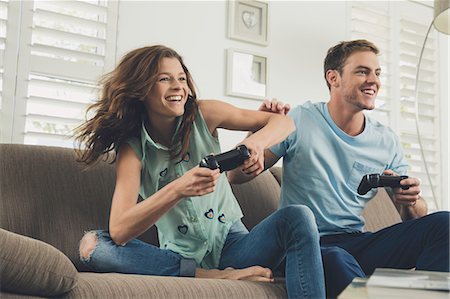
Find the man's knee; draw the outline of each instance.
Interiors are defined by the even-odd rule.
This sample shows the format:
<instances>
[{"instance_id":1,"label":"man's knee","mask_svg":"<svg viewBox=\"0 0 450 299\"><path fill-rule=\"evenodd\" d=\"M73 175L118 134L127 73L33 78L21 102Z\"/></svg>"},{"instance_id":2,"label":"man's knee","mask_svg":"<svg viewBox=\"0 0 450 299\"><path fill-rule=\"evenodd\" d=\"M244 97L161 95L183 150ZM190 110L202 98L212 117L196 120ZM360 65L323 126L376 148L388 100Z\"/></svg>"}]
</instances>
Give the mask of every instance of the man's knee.
<instances>
[{"instance_id":1,"label":"man's knee","mask_svg":"<svg viewBox=\"0 0 450 299\"><path fill-rule=\"evenodd\" d=\"M444 228L448 231L449 230L450 222L450 212L446 211L440 211L429 215L430 219L431 217L433 222L434 223Z\"/></svg>"},{"instance_id":2,"label":"man's knee","mask_svg":"<svg viewBox=\"0 0 450 299\"><path fill-rule=\"evenodd\" d=\"M356 259L349 253L345 250L339 247L331 247L327 248L321 248L322 258L323 262L325 271L328 272L341 273L347 276L357 277L364 277L365 275Z\"/></svg>"},{"instance_id":3,"label":"man's knee","mask_svg":"<svg viewBox=\"0 0 450 299\"><path fill-rule=\"evenodd\" d=\"M95 231L86 232L80 242L79 250L80 258L81 260L88 261L97 245L98 241L98 237Z\"/></svg>"},{"instance_id":4,"label":"man's knee","mask_svg":"<svg viewBox=\"0 0 450 299\"><path fill-rule=\"evenodd\" d=\"M338 247L326 247L321 249L325 278L327 298L336 298L352 281L356 277L365 277L365 275L356 259L353 256L343 249Z\"/></svg>"}]
</instances>

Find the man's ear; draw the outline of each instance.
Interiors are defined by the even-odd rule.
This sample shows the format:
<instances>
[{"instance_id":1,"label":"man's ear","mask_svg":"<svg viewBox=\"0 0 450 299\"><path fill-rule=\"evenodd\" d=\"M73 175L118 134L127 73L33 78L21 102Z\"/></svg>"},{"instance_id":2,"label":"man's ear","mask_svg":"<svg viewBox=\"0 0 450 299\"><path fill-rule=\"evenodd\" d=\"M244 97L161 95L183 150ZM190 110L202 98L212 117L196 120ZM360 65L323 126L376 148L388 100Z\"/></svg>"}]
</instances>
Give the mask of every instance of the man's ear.
<instances>
[{"instance_id":1,"label":"man's ear","mask_svg":"<svg viewBox=\"0 0 450 299\"><path fill-rule=\"evenodd\" d=\"M327 81L330 85L331 86L335 87L339 87L340 81L340 76L337 70L328 70L326 73L326 77Z\"/></svg>"}]
</instances>

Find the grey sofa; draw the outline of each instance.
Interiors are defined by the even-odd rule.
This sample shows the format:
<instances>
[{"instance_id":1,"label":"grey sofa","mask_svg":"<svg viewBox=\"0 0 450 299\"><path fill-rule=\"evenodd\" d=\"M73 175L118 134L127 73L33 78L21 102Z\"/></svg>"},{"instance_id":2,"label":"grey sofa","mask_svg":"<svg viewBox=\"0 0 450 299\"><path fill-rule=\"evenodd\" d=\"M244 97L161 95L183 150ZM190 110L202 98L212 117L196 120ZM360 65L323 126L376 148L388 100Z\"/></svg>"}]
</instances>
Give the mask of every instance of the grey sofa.
<instances>
[{"instance_id":1,"label":"grey sofa","mask_svg":"<svg viewBox=\"0 0 450 299\"><path fill-rule=\"evenodd\" d=\"M84 232L92 229L107 228L110 205L115 179L114 166L103 162L88 170L84 170L75 160L73 150L64 148L8 144L0 144L0 274L1 298L30 298L47 297L70 298L277 298L287 297L284 283L263 283L240 281L133 275L110 273L89 273L78 260L78 243ZM274 167L249 183L233 186L233 190L245 214L243 221L249 229L275 210L278 204L280 188L281 168ZM392 203L383 190L365 211L368 230L374 230L401 221ZM151 229L140 238L150 243L157 244L156 229Z\"/></svg>"}]
</instances>

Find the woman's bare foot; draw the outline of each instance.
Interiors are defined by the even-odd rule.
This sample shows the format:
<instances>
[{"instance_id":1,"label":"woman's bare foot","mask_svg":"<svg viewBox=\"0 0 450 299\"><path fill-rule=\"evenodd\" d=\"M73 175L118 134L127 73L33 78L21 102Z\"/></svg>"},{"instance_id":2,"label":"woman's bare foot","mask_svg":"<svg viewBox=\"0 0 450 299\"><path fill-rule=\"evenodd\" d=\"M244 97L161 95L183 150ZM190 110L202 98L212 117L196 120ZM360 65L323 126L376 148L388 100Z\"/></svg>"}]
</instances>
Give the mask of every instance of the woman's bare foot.
<instances>
[{"instance_id":1,"label":"woman's bare foot","mask_svg":"<svg viewBox=\"0 0 450 299\"><path fill-rule=\"evenodd\" d=\"M272 272L269 268L265 268L258 266L253 266L247 268L241 269L227 268L223 270L219 270L215 269L209 270L198 268L197 267L195 277L200 278L230 279L233 280L246 280L264 282L273 282L273 276Z\"/></svg>"}]
</instances>

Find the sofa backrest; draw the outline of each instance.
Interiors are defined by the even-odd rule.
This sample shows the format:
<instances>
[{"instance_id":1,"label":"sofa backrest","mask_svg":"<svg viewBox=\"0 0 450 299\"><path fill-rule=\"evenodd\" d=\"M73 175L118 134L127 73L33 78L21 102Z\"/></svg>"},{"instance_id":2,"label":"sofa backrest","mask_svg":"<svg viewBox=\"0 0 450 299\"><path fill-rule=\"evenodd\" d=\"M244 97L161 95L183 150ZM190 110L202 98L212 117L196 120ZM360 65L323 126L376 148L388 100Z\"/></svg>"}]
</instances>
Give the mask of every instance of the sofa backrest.
<instances>
[{"instance_id":1,"label":"sofa backrest","mask_svg":"<svg viewBox=\"0 0 450 299\"><path fill-rule=\"evenodd\" d=\"M53 147L7 144L0 144L0 198L1 228L47 242L64 252L76 265L82 268L78 260L78 244L85 230L101 228L107 228L112 193L114 189L114 174L113 167L105 163L101 163L92 169L84 171L82 165L76 162L73 150Z\"/></svg>"},{"instance_id":2,"label":"sofa backrest","mask_svg":"<svg viewBox=\"0 0 450 299\"><path fill-rule=\"evenodd\" d=\"M0 144L0 227L4 229L49 243L59 249L67 255L79 270L85 270L78 257L78 244L85 231L108 228L109 211L115 182L114 166L105 162L101 162L87 170L75 160L75 154L72 149L53 147L11 144ZM275 166L248 183L231 186L242 208L244 215L243 222L249 229L276 210L279 203L281 175L281 168ZM392 203L386 195L381 192L365 212L369 220L366 226L373 231L401 220ZM153 227L138 238L144 241L158 245L156 229Z\"/></svg>"},{"instance_id":3,"label":"sofa backrest","mask_svg":"<svg viewBox=\"0 0 450 299\"><path fill-rule=\"evenodd\" d=\"M71 149L54 147L12 144L0 144L0 227L7 230L47 242L59 249L67 255L79 270L85 270L78 257L78 244L85 231L96 229L107 229L108 225L110 207L115 181L115 175L114 166L105 162L101 162L87 170L75 160L75 152ZM269 171L249 183L233 187L246 215L243 220L250 228L277 208L280 187ZM156 229L153 227L139 238L158 246ZM251 198L257 198L256 204Z\"/></svg>"}]
</instances>

